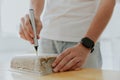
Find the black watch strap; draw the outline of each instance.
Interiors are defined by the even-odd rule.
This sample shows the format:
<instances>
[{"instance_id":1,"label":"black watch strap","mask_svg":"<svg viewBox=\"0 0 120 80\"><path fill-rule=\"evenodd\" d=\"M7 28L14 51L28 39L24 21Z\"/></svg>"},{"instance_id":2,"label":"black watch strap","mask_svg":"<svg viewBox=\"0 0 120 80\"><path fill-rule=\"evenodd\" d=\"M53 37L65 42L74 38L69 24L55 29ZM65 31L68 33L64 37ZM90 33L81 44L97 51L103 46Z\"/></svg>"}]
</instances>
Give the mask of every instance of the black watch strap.
<instances>
[{"instance_id":1,"label":"black watch strap","mask_svg":"<svg viewBox=\"0 0 120 80\"><path fill-rule=\"evenodd\" d=\"M94 44L95 46L94 41L87 37L84 37L83 39L82 37L81 44L87 48L91 49L91 54L94 50Z\"/></svg>"}]
</instances>

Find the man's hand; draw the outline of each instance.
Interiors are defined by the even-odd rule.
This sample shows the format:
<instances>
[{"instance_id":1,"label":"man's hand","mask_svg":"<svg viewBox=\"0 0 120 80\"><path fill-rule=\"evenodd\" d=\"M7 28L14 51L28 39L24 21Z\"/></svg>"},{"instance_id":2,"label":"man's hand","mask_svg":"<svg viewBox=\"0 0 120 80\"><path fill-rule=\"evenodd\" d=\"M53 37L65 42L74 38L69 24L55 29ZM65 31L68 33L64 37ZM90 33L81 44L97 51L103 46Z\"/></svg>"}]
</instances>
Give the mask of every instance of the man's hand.
<instances>
[{"instance_id":1,"label":"man's hand","mask_svg":"<svg viewBox=\"0 0 120 80\"><path fill-rule=\"evenodd\" d=\"M20 37L26 40L28 40L32 45L34 43L34 39L33 41L34 35L33 30L31 24L30 23L30 19L28 14L26 14L26 16L21 18L20 29L19 31ZM37 35L38 39L40 38L39 35L40 31L42 27L42 24L40 20L39 19L35 19L36 26L37 28L36 27L37 31Z\"/></svg>"},{"instance_id":2,"label":"man's hand","mask_svg":"<svg viewBox=\"0 0 120 80\"><path fill-rule=\"evenodd\" d=\"M52 65L54 67L53 71L55 72L59 72L60 71L61 72L69 70L73 70L77 68L79 68L83 65L86 60L86 59L90 52L90 49L85 48L82 44L77 44L77 45L71 48L69 48L62 52L56 59Z\"/></svg>"},{"instance_id":3,"label":"man's hand","mask_svg":"<svg viewBox=\"0 0 120 80\"><path fill-rule=\"evenodd\" d=\"M21 18L20 29L19 31L20 37L26 40L27 40L32 44L34 44L34 40L32 39L34 38L33 31L32 27L30 23L30 19L28 14L26 14L26 16ZM42 28L42 23L40 19L40 17L44 7L44 0L30 0L30 5L34 10L34 14L36 26L37 34L38 40L40 38L39 35Z\"/></svg>"}]
</instances>

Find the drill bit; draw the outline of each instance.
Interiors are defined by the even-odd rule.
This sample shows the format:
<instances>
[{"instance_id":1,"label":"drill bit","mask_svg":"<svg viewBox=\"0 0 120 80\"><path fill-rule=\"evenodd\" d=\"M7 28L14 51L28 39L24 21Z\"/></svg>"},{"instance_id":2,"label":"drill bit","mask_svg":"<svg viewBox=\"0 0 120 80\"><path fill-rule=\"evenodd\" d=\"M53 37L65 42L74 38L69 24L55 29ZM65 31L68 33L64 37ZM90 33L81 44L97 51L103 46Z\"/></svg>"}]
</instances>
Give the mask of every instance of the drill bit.
<instances>
[{"instance_id":1,"label":"drill bit","mask_svg":"<svg viewBox=\"0 0 120 80\"><path fill-rule=\"evenodd\" d=\"M34 46L36 53L37 57L38 55L38 46Z\"/></svg>"}]
</instances>

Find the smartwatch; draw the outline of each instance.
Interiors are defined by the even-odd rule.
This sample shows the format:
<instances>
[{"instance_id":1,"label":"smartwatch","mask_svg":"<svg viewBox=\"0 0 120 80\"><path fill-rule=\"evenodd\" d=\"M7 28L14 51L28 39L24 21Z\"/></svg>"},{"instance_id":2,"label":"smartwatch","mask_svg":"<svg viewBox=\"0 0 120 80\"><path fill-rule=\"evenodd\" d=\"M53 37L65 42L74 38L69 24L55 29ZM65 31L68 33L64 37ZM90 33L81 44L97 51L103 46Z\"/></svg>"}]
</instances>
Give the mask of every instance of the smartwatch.
<instances>
[{"instance_id":1,"label":"smartwatch","mask_svg":"<svg viewBox=\"0 0 120 80\"><path fill-rule=\"evenodd\" d=\"M91 54L94 50L94 45L95 45L94 41L87 37L83 37L85 38L82 38L80 43L85 47L89 49L91 49Z\"/></svg>"}]
</instances>

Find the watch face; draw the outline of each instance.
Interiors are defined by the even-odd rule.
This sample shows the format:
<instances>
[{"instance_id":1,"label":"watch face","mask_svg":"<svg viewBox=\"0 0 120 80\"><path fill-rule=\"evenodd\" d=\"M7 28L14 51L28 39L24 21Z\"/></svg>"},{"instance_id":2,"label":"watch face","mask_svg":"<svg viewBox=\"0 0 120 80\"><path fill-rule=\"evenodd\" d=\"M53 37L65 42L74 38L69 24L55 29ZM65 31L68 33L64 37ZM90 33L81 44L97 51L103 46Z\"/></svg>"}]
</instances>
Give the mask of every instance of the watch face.
<instances>
[{"instance_id":1,"label":"watch face","mask_svg":"<svg viewBox=\"0 0 120 80\"><path fill-rule=\"evenodd\" d=\"M82 39L81 42L86 48L88 48L92 49L94 46L94 42L90 39L86 37Z\"/></svg>"}]
</instances>

